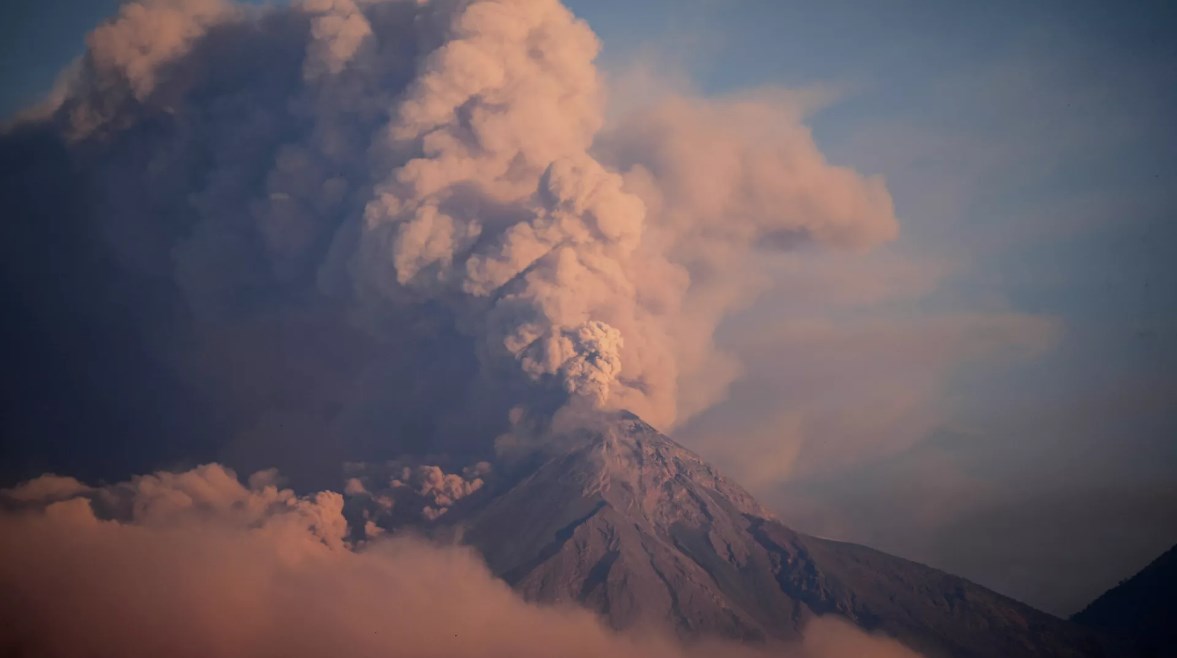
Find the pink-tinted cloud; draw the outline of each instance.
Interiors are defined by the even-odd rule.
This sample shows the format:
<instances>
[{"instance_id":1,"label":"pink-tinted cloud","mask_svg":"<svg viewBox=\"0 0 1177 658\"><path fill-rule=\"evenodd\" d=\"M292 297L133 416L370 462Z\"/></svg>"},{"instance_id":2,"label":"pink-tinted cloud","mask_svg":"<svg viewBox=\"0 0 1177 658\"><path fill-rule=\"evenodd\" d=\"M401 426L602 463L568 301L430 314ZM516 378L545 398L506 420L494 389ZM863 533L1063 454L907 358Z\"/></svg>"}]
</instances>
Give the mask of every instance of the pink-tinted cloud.
<instances>
[{"instance_id":1,"label":"pink-tinted cloud","mask_svg":"<svg viewBox=\"0 0 1177 658\"><path fill-rule=\"evenodd\" d=\"M729 399L684 428L681 437L762 494L786 479L824 475L902 451L921 439L951 415L951 400L946 394L948 383L966 367L991 366L1033 358L1054 344L1061 329L1052 318L1001 310L978 312L921 310L918 303L938 287L948 267L890 254L853 262L811 258L794 259L782 266L778 286L759 301L758 306L733 322L722 339L746 366Z\"/></svg>"},{"instance_id":2,"label":"pink-tinted cloud","mask_svg":"<svg viewBox=\"0 0 1177 658\"><path fill-rule=\"evenodd\" d=\"M645 284L638 290L648 324L666 327L656 334L647 330L625 332L627 344L636 343L636 365L627 361L622 374L648 372L654 381L673 381L676 386L652 386L647 397L620 395L620 404L665 425L683 422L722 399L740 371L740 359L715 347L714 331L727 316L750 303L765 288L774 254L786 253L801 245L815 245L831 251L860 251L892 240L899 229L884 181L827 162L803 120L815 102L812 94L767 89L709 100L673 90L638 102L618 115L599 139L594 151L605 162L624 172L626 188L641 198L648 212L637 279ZM648 400L666 389L674 392L673 400Z\"/></svg>"},{"instance_id":3,"label":"pink-tinted cloud","mask_svg":"<svg viewBox=\"0 0 1177 658\"><path fill-rule=\"evenodd\" d=\"M185 473L159 473L59 500L58 487L36 482L2 494L31 503L31 491L53 491L34 508L0 515L0 601L5 621L0 630L0 648L6 655L66 658L93 656L203 658L246 655L290 658L302 656L527 657L534 656L680 658L694 656L832 658L850 655L884 658L911 658L915 655L891 641L870 637L836 621L818 620L800 645L772 650L717 644L685 646L653 634L621 635L608 631L590 613L574 608L543 608L525 603L503 583L493 578L471 551L458 547L441 547L406 538L368 542L358 551L345 546L341 495L326 492L303 498L272 486L273 474L261 474L245 487L225 468L211 464Z\"/></svg>"},{"instance_id":4,"label":"pink-tinted cloud","mask_svg":"<svg viewBox=\"0 0 1177 658\"><path fill-rule=\"evenodd\" d=\"M158 259L200 317L222 313L233 297L271 275L280 286L304 280L374 315L426 303L445 307L462 333L475 339L483 367L497 376L513 367L526 383L551 387L593 407L630 409L662 427L671 427L720 399L739 367L711 339L723 318L749 300L759 280L745 265L760 251L782 252L804 245L827 251L862 251L894 238L898 228L885 182L827 162L804 122L811 98L769 89L715 100L682 93L666 96L618 117L605 131L605 89L595 59L601 46L591 29L557 0L489 0L419 4L317 0L259 9L221 0L136 0L91 33L85 55L54 113L40 119L65 131L72 146L87 149L91 168L108 173L99 190L166 186L138 182L144 171L162 178L175 165L187 223ZM258 61L289 59L290 46L303 57L296 77L212 60L236 47ZM119 249L134 250L143 232L127 228L137 214L94 211ZM139 147L156 165L106 168L122 139L143 139ZM155 119L184 130L157 134L140 127ZM152 226L175 218L162 212L146 221ZM234 101L207 108L222 93ZM240 262L227 267L228 254L240 252Z\"/></svg>"}]
</instances>

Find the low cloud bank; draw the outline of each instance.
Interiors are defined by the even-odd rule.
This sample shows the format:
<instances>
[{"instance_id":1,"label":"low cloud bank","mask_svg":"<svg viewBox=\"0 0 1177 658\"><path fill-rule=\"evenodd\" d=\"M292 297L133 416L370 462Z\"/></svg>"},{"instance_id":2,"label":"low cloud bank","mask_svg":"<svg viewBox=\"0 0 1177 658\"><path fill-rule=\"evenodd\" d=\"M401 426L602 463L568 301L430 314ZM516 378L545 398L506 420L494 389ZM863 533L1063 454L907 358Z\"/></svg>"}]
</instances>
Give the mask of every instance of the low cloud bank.
<instances>
[{"instance_id":1,"label":"low cloud bank","mask_svg":"<svg viewBox=\"0 0 1177 658\"><path fill-rule=\"evenodd\" d=\"M840 658L844 657L911 658L915 655L889 640L870 637L842 623L826 619L812 623L801 644L776 651L716 643L687 646L654 634L619 634L604 628L593 615L575 608L545 608L526 603L490 574L472 551L401 537L348 545L342 494L328 492L302 497L276 486L274 472L258 473L243 486L232 472L214 463L181 473L162 472L106 487L91 488L69 478L44 477L0 493L6 510L0 516L0 603L6 623L0 628L0 654L68 658L78 656L161 657L269 656L290 658L332 655L441 657L596 657L689 658L709 656L736 658Z\"/></svg>"}]
</instances>

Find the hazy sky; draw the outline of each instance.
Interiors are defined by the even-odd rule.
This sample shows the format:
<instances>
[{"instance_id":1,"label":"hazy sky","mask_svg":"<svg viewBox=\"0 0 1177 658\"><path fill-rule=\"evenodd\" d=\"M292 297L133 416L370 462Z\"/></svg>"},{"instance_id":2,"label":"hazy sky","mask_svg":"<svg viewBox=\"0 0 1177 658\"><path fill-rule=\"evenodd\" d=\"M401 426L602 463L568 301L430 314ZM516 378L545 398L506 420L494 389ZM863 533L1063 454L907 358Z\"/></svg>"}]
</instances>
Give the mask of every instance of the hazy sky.
<instances>
[{"instance_id":1,"label":"hazy sky","mask_svg":"<svg viewBox=\"0 0 1177 658\"><path fill-rule=\"evenodd\" d=\"M892 442L897 451L839 469L749 482L797 524L823 534L854 539L951 569L1059 613L1067 613L1177 541L1177 201L1177 41L1171 39L1177 15L1166 3L1020 2L646 2L572 2L604 39L604 66L619 73L642 60L715 94L765 84L830 87L836 96L811 122L830 159L886 178L901 224L900 238L854 275L890 288L837 309L792 298L786 285L730 325L730 335L780 331L799 317L826 319L847 334L788 355L758 354L753 375L713 412L714 426L730 434L730 420L789 405L789 397L831 407L828 414L798 413L799 432L863 432L863 442ZM707 415L677 433L687 441L698 436L718 460L736 436L710 438ZM909 405L858 430L837 418L892 404ZM779 428L763 442L781 444Z\"/></svg>"},{"instance_id":2,"label":"hazy sky","mask_svg":"<svg viewBox=\"0 0 1177 658\"><path fill-rule=\"evenodd\" d=\"M674 436L732 473L800 529L870 545L944 568L1056 613L1067 615L1177 542L1177 163L1177 12L1166 3L857 1L569 0L569 7L588 21L605 45L599 62L611 78L614 104L641 103L641 96L688 88L711 97L767 86L810 89L815 99L810 125L830 161L885 178L901 225L899 239L861 258L795 256L770 273L775 283L757 302L721 327L720 341L744 360L744 374L725 401L677 429ZM5 116L36 100L81 48L84 33L118 6L109 0L7 2L0 35L0 110Z\"/></svg>"}]
</instances>

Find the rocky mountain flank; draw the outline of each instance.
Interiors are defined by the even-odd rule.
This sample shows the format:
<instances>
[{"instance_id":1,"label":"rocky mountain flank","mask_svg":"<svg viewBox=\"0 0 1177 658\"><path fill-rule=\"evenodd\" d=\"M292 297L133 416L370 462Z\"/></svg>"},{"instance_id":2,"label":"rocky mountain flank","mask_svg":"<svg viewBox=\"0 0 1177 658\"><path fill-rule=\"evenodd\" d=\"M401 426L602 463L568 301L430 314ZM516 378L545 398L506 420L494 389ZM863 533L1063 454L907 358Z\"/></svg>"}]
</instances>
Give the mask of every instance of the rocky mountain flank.
<instances>
[{"instance_id":1,"label":"rocky mountain flank","mask_svg":"<svg viewBox=\"0 0 1177 658\"><path fill-rule=\"evenodd\" d=\"M865 547L803 535L785 526L743 489L697 457L631 414L620 413L589 429L577 430L501 488L486 491L447 519L446 524L460 532L464 541L479 549L492 569L532 601L576 602L597 612L614 627L664 626L687 638L708 635L768 642L795 638L814 615L838 615L868 631L889 635L930 658L1107 656L1093 635L1084 629L955 576Z\"/></svg>"}]
</instances>

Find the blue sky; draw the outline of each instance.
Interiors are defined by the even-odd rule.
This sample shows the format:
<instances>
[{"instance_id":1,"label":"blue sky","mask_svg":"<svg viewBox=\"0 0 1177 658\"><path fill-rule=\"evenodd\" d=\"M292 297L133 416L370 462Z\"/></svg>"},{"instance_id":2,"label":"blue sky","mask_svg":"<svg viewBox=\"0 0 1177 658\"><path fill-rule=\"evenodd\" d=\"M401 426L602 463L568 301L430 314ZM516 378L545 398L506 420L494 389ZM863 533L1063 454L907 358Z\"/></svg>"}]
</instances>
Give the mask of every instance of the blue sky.
<instances>
[{"instance_id":1,"label":"blue sky","mask_svg":"<svg viewBox=\"0 0 1177 658\"><path fill-rule=\"evenodd\" d=\"M766 85L832 89L832 100L809 121L828 159L886 179L901 222L901 238L870 257L897 280L882 301L833 310L797 307L785 284L728 327L731 342L780 313L818 313L848 325L898 328L912 335L921 370L908 376L890 365L873 380L879 386L921 386L922 422L878 428L895 447L827 470L794 469L750 486L806 529L861 541L955 571L1058 613L1069 613L1177 540L1177 264L1177 128L1177 12L1164 3L852 1L569 0L570 7L589 22L603 42L601 66L617 79L641 63L712 96ZM113 0L10 2L0 39L0 113L7 115L34 101L51 86L56 73L81 51L84 33L118 6ZM903 481L923 477L942 504L911 520L887 519L885 511L911 503ZM919 339L952 326L951 354L929 366L918 358ZM706 417L681 429L686 441L721 464L728 455L709 438ZM751 413L738 387L712 418ZM754 386L785 397L793 390L767 372ZM1082 583L1065 582L1064 571L1078 569L1094 574ZM974 346L995 331L1001 349ZM1003 333L1011 325L1034 334L1011 340ZM867 404L851 397L829 403Z\"/></svg>"}]
</instances>

